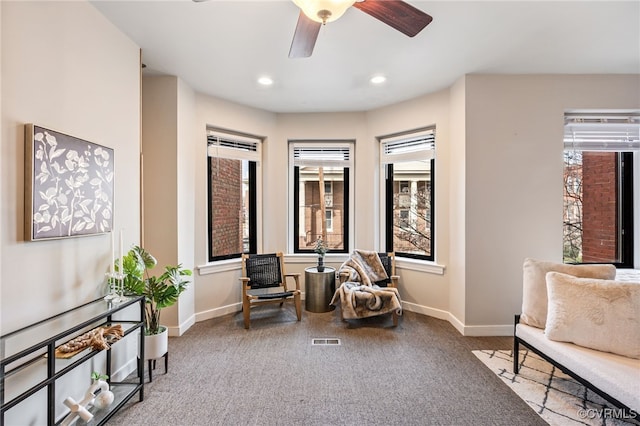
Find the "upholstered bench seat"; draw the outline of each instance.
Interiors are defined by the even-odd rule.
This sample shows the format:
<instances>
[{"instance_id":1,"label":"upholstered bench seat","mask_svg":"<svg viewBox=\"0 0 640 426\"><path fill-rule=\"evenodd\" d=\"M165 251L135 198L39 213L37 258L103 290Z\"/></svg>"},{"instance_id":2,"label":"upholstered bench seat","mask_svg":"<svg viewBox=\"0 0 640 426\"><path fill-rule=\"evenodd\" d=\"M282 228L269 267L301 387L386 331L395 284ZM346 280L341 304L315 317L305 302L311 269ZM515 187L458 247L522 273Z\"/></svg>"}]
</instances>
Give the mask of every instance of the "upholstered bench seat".
<instances>
[{"instance_id":1,"label":"upholstered bench seat","mask_svg":"<svg viewBox=\"0 0 640 426\"><path fill-rule=\"evenodd\" d=\"M553 360L556 365L562 366L600 390L637 412L640 412L640 360L587 348L570 343L554 341L546 338L542 329L522 324L516 324L515 336L526 344L525 345L537 349L545 358Z\"/></svg>"}]
</instances>

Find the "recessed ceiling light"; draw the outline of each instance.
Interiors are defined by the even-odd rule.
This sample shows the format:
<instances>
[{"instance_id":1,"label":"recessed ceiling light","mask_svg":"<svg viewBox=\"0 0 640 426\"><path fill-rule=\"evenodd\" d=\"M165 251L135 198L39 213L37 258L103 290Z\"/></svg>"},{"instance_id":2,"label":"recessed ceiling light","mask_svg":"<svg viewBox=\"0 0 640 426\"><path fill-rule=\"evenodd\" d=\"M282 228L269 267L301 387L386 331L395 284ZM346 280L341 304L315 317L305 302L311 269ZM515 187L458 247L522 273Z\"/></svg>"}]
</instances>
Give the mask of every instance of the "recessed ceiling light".
<instances>
[{"instance_id":1,"label":"recessed ceiling light","mask_svg":"<svg viewBox=\"0 0 640 426\"><path fill-rule=\"evenodd\" d=\"M386 77L383 75L376 75L372 77L371 76L370 83L371 83L375 85L379 85L385 82L386 81Z\"/></svg>"},{"instance_id":2,"label":"recessed ceiling light","mask_svg":"<svg viewBox=\"0 0 640 426\"><path fill-rule=\"evenodd\" d=\"M267 76L263 76L258 79L258 83L264 86L269 86L273 84L274 83L273 79Z\"/></svg>"}]
</instances>

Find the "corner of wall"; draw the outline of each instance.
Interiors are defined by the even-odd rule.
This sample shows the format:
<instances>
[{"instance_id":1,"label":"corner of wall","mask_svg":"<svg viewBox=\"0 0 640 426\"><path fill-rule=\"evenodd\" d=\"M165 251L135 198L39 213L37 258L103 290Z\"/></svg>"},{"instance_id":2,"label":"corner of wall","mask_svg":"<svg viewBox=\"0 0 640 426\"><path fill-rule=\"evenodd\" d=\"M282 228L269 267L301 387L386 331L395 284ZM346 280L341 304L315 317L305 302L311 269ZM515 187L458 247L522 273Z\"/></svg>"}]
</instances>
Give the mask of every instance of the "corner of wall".
<instances>
[{"instance_id":1,"label":"corner of wall","mask_svg":"<svg viewBox=\"0 0 640 426\"><path fill-rule=\"evenodd\" d=\"M449 274L449 310L453 318L459 319L461 325L465 322L466 300L466 152L466 75L457 80L450 89L450 145L451 157L449 161L450 198L449 211L449 235L450 239L449 246L450 251L448 268Z\"/></svg>"}]
</instances>

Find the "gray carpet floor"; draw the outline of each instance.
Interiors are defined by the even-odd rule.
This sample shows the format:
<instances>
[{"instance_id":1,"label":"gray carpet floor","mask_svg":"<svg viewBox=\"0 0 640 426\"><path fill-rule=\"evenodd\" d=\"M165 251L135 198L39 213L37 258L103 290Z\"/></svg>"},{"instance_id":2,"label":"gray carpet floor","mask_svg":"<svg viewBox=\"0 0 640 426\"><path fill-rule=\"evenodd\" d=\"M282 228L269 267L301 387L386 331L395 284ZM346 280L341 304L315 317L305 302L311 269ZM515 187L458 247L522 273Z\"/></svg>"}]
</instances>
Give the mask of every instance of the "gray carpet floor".
<instances>
[{"instance_id":1,"label":"gray carpet floor","mask_svg":"<svg viewBox=\"0 0 640 426\"><path fill-rule=\"evenodd\" d=\"M252 310L252 329L244 330L241 312L197 323L182 336L169 340L169 372L165 376L163 363L160 359L152 381L145 384L145 400L137 403L137 397L109 421L109 425L480 425L546 425L544 421L472 354L475 349L511 349L511 337L463 337L448 322L409 312L404 313L397 328L393 328L389 316L346 322L340 321L339 312L321 313L304 312L302 322L296 322L293 310L286 306L281 310L276 306ZM320 346L310 344L314 338L339 338L341 344Z\"/></svg>"}]
</instances>

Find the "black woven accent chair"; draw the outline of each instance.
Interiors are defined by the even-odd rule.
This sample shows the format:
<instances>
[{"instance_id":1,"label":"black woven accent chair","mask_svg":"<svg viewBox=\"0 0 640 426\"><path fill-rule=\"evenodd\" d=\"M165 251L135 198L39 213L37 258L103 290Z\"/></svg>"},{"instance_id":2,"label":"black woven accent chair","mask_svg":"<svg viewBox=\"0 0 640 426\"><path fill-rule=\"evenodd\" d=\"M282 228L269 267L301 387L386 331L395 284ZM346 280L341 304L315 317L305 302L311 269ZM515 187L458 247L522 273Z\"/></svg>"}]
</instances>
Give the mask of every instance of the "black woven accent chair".
<instances>
[{"instance_id":1,"label":"black woven accent chair","mask_svg":"<svg viewBox=\"0 0 640 426\"><path fill-rule=\"evenodd\" d=\"M393 283L392 282L393 278L395 278L395 285L391 285L397 288L397 281L399 277L395 275L395 258L394 253L380 252L379 251L378 256L389 278L374 283L381 287L386 287Z\"/></svg>"},{"instance_id":2,"label":"black woven accent chair","mask_svg":"<svg viewBox=\"0 0 640 426\"><path fill-rule=\"evenodd\" d=\"M299 279L300 273L286 274L284 268L283 254L280 252L268 254L242 254L242 261L242 296L244 323L246 329L250 329L250 309L258 305L278 302L282 308L284 302L288 300L294 302L297 320L301 321L301 295ZM286 278L292 278L295 283L295 289L288 289Z\"/></svg>"},{"instance_id":3,"label":"black woven accent chair","mask_svg":"<svg viewBox=\"0 0 640 426\"><path fill-rule=\"evenodd\" d=\"M378 252L378 256L389 278L373 283L381 287L393 287L398 288L399 277L396 273L395 268L395 252ZM398 326L399 316L394 311L392 314L393 325ZM349 273L339 275L340 284L344 283L347 280Z\"/></svg>"}]
</instances>

